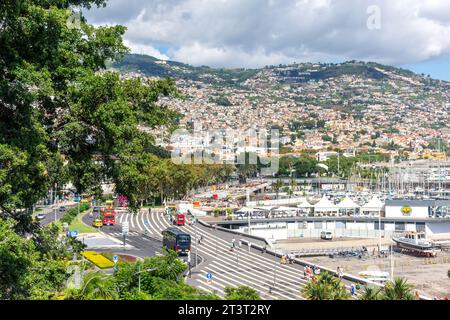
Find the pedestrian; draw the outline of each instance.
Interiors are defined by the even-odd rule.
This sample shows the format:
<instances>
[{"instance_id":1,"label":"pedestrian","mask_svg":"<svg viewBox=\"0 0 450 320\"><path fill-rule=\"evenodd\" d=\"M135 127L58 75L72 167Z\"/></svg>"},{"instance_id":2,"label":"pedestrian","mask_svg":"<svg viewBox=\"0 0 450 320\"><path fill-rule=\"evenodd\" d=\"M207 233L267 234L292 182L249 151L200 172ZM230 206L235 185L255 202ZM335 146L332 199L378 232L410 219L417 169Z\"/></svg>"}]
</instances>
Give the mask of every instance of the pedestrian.
<instances>
[{"instance_id":1,"label":"pedestrian","mask_svg":"<svg viewBox=\"0 0 450 320\"><path fill-rule=\"evenodd\" d=\"M150 215L152 211L151 208L148 208L148 212Z\"/></svg>"},{"instance_id":2,"label":"pedestrian","mask_svg":"<svg viewBox=\"0 0 450 320\"><path fill-rule=\"evenodd\" d=\"M342 280L343 275L343 271L341 267L337 267L337 271L339 279L340 280Z\"/></svg>"},{"instance_id":3,"label":"pedestrian","mask_svg":"<svg viewBox=\"0 0 450 320\"><path fill-rule=\"evenodd\" d=\"M420 300L420 295L418 290L415 291L416 300Z\"/></svg>"},{"instance_id":4,"label":"pedestrian","mask_svg":"<svg viewBox=\"0 0 450 320\"><path fill-rule=\"evenodd\" d=\"M265 254L266 252L266 250L267 248L265 244L262 249L262 254Z\"/></svg>"},{"instance_id":5,"label":"pedestrian","mask_svg":"<svg viewBox=\"0 0 450 320\"><path fill-rule=\"evenodd\" d=\"M356 288L354 284L352 284L351 283L350 292L352 296L356 294Z\"/></svg>"},{"instance_id":6,"label":"pedestrian","mask_svg":"<svg viewBox=\"0 0 450 320\"><path fill-rule=\"evenodd\" d=\"M231 242L231 251L233 251L235 247L235 239L233 238Z\"/></svg>"}]
</instances>

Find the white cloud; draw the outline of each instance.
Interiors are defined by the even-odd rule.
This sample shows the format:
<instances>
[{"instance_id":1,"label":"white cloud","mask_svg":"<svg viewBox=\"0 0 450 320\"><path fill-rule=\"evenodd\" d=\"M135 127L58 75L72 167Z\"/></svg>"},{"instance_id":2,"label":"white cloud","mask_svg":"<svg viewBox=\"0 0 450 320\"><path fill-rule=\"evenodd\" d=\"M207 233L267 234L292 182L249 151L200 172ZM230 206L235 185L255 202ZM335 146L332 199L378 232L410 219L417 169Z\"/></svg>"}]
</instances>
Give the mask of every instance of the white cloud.
<instances>
[{"instance_id":1,"label":"white cloud","mask_svg":"<svg viewBox=\"0 0 450 320\"><path fill-rule=\"evenodd\" d=\"M297 61L336 61L354 59L369 60L392 64L409 64L450 54L450 1L444 0L277 0L163 0L141 1L109 0L107 9L99 9L86 15L96 23L116 21L127 26L126 40L133 51L186 62L197 65L226 66L259 66ZM367 28L367 8L371 5L378 5L381 9L381 30L371 30ZM165 55L157 49L163 47L169 49Z\"/></svg>"},{"instance_id":2,"label":"white cloud","mask_svg":"<svg viewBox=\"0 0 450 320\"><path fill-rule=\"evenodd\" d=\"M124 44L130 49L132 53L149 55L161 60L170 60L168 56L162 53L151 45L139 44L131 42L127 40L124 40Z\"/></svg>"}]
</instances>

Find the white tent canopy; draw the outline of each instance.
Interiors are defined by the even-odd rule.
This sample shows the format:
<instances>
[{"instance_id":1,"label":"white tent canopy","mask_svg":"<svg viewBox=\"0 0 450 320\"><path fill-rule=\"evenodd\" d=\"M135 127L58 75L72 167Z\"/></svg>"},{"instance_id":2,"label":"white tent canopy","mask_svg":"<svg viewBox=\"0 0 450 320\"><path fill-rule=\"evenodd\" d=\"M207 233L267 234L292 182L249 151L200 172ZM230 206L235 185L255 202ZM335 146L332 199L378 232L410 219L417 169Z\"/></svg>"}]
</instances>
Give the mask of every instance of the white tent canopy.
<instances>
[{"instance_id":1,"label":"white tent canopy","mask_svg":"<svg viewBox=\"0 0 450 320\"><path fill-rule=\"evenodd\" d=\"M334 212L338 211L338 207L336 205L326 198L325 194L320 201L314 205L314 211L317 212L330 212L334 211Z\"/></svg>"},{"instance_id":2,"label":"white tent canopy","mask_svg":"<svg viewBox=\"0 0 450 320\"><path fill-rule=\"evenodd\" d=\"M261 211L253 208L245 207L244 207L240 209L236 212L239 213L251 213Z\"/></svg>"},{"instance_id":3,"label":"white tent canopy","mask_svg":"<svg viewBox=\"0 0 450 320\"><path fill-rule=\"evenodd\" d=\"M291 207L281 206L273 210L274 211L278 212L289 211L297 211L297 208Z\"/></svg>"},{"instance_id":4,"label":"white tent canopy","mask_svg":"<svg viewBox=\"0 0 450 320\"><path fill-rule=\"evenodd\" d=\"M341 209L351 209L357 208L361 207L357 204L351 199L347 196L341 201L341 202L337 204L337 207Z\"/></svg>"},{"instance_id":5,"label":"white tent canopy","mask_svg":"<svg viewBox=\"0 0 450 320\"><path fill-rule=\"evenodd\" d=\"M296 206L299 208L310 208L314 206L310 204L306 199L305 197L300 204Z\"/></svg>"},{"instance_id":6,"label":"white tent canopy","mask_svg":"<svg viewBox=\"0 0 450 320\"><path fill-rule=\"evenodd\" d=\"M259 207L255 207L254 209L262 211L270 211L278 207L274 206L261 206Z\"/></svg>"},{"instance_id":7,"label":"white tent canopy","mask_svg":"<svg viewBox=\"0 0 450 320\"><path fill-rule=\"evenodd\" d=\"M375 194L372 199L364 205L361 207L362 211L377 212L381 211L384 205L384 204Z\"/></svg>"}]
</instances>

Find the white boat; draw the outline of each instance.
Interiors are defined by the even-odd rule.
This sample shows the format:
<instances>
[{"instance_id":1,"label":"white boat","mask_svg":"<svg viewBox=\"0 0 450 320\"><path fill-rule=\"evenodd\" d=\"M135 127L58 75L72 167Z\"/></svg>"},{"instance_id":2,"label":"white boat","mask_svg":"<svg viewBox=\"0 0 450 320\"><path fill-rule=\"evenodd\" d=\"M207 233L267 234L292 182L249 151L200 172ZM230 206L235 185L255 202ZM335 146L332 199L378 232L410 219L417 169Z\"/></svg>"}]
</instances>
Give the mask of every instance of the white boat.
<instances>
[{"instance_id":1,"label":"white boat","mask_svg":"<svg viewBox=\"0 0 450 320\"><path fill-rule=\"evenodd\" d=\"M392 240L396 243L399 248L404 249L425 253L435 253L441 251L433 242L427 241L424 232L414 232L410 231L412 232L407 232L404 236L398 237L393 237Z\"/></svg>"},{"instance_id":2,"label":"white boat","mask_svg":"<svg viewBox=\"0 0 450 320\"><path fill-rule=\"evenodd\" d=\"M390 275L388 272L378 271L371 271L367 270L369 271L363 271L359 272L359 276L367 280L375 282L383 283L390 280Z\"/></svg>"}]
</instances>

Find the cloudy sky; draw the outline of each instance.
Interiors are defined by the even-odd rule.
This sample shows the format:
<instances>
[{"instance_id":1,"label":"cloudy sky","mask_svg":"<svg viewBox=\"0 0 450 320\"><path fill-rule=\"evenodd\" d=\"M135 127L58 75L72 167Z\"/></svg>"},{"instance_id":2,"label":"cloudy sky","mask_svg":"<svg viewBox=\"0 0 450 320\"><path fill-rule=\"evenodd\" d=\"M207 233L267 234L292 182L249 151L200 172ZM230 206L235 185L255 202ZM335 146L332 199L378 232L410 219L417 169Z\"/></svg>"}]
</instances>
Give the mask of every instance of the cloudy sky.
<instances>
[{"instance_id":1,"label":"cloudy sky","mask_svg":"<svg viewBox=\"0 0 450 320\"><path fill-rule=\"evenodd\" d=\"M430 74L435 78L450 80L450 0L445 0L109 0L107 7L83 12L90 22L97 25L123 24L128 28L124 42L135 52L196 65L206 65L216 67L259 67L273 64L299 62L339 62L350 60L372 61L409 68L416 72Z\"/></svg>"}]
</instances>

